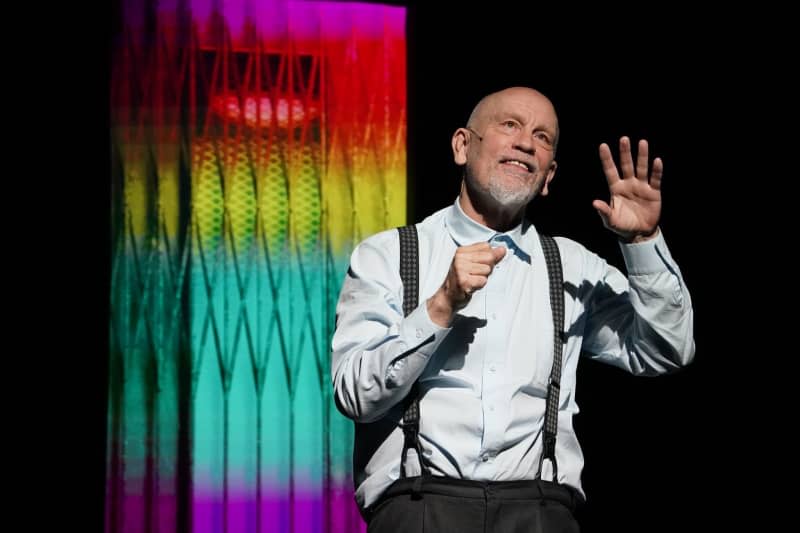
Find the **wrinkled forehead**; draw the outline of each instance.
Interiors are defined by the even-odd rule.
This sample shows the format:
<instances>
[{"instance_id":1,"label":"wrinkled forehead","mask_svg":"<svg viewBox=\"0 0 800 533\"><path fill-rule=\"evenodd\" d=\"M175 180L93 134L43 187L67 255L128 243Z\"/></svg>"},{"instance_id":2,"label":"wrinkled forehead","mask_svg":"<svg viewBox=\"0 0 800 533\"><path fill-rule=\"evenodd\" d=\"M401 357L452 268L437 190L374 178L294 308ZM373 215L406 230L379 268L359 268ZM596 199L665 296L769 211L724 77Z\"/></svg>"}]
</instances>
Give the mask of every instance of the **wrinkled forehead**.
<instances>
[{"instance_id":1,"label":"wrinkled forehead","mask_svg":"<svg viewBox=\"0 0 800 533\"><path fill-rule=\"evenodd\" d=\"M534 122L554 128L557 128L557 115L551 102L543 95L537 92L519 90L517 91L506 91L494 94L484 102L483 108L479 114L480 120L501 120L511 117L530 122Z\"/></svg>"}]
</instances>

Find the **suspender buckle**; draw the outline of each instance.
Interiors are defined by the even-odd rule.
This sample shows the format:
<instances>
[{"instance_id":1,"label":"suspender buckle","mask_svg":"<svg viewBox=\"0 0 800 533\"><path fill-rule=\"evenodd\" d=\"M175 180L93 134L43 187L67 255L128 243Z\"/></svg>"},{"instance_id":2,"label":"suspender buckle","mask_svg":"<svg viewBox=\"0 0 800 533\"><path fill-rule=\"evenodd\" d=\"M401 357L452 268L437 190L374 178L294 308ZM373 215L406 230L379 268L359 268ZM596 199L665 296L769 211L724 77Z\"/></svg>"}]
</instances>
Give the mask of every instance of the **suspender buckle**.
<instances>
[{"instance_id":1,"label":"suspender buckle","mask_svg":"<svg viewBox=\"0 0 800 533\"><path fill-rule=\"evenodd\" d=\"M411 422L404 421L401 426L403 431L404 435L407 439L414 436L414 435L418 434L419 430L419 422L418 420Z\"/></svg>"}]
</instances>

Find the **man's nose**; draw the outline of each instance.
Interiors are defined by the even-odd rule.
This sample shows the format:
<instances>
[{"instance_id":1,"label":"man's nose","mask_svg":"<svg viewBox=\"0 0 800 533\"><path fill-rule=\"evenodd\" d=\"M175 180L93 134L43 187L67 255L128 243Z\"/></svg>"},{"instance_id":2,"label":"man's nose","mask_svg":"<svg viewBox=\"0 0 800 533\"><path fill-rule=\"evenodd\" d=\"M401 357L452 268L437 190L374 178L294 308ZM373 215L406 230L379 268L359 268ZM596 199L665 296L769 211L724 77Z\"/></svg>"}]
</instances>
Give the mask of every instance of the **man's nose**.
<instances>
[{"instance_id":1,"label":"man's nose","mask_svg":"<svg viewBox=\"0 0 800 533\"><path fill-rule=\"evenodd\" d=\"M533 138L527 134L523 132L519 132L516 136L514 140L514 147L519 150L525 153L532 155L535 153L535 144Z\"/></svg>"}]
</instances>

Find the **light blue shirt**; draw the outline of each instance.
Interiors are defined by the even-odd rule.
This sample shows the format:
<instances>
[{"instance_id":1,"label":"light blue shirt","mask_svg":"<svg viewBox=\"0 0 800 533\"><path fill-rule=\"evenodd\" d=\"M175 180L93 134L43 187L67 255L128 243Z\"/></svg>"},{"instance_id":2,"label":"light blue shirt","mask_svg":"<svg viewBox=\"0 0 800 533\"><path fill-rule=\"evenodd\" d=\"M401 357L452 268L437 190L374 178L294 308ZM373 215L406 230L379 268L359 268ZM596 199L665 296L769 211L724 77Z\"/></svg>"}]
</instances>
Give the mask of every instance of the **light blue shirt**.
<instances>
[{"instance_id":1,"label":"light blue shirt","mask_svg":"<svg viewBox=\"0 0 800 533\"><path fill-rule=\"evenodd\" d=\"M371 236L355 248L337 306L337 326L332 342L332 376L338 408L356 422L354 462L357 503L369 507L400 474L402 401L415 381L420 385L420 439L425 460L433 474L475 480L515 480L539 478L547 384L553 361L553 330L546 265L536 229L527 220L507 233L498 233L465 216L457 199L453 206L440 210L417 225L419 240L419 306L405 318L402 313L403 287L399 273L399 236L394 228ZM557 236L565 286L565 342L559 407L557 445L558 480L581 491L582 453L571 422L578 409L575 399L576 369L581 353L639 375L654 375L671 371L689 363L694 356L693 317L690 295L660 232L657 237L639 244L620 244L629 277L576 242ZM447 329L437 326L428 315L426 301L438 290L446 276L457 247L482 241L509 248L482 289L475 292ZM412 449L407 462L410 476L419 473L418 462Z\"/></svg>"}]
</instances>

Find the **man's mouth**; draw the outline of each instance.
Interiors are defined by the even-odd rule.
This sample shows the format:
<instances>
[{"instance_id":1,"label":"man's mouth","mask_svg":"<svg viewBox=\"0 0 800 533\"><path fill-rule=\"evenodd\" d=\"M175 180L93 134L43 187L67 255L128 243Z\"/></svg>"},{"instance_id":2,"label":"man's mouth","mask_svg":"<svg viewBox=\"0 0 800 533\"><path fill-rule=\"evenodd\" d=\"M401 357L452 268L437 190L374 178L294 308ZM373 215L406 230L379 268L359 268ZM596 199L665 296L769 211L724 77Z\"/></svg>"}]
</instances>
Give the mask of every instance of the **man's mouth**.
<instances>
[{"instance_id":1,"label":"man's mouth","mask_svg":"<svg viewBox=\"0 0 800 533\"><path fill-rule=\"evenodd\" d=\"M534 171L532 165L520 160L508 158L501 159L501 164L509 164L513 165L518 166L528 172Z\"/></svg>"}]
</instances>

